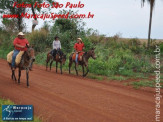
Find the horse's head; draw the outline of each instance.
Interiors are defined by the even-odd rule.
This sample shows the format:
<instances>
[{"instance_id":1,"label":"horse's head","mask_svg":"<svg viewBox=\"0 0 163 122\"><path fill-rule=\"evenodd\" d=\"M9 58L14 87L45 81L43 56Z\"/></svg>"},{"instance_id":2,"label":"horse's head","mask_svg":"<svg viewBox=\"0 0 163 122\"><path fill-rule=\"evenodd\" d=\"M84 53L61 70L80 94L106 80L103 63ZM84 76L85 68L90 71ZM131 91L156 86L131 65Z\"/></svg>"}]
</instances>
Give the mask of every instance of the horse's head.
<instances>
[{"instance_id":1,"label":"horse's head","mask_svg":"<svg viewBox=\"0 0 163 122\"><path fill-rule=\"evenodd\" d=\"M94 59L96 59L95 50L94 52L95 48L92 48L92 49L88 51L89 55Z\"/></svg>"},{"instance_id":2,"label":"horse's head","mask_svg":"<svg viewBox=\"0 0 163 122\"><path fill-rule=\"evenodd\" d=\"M26 45L27 49L27 51L26 51L28 56L30 59L31 60L34 62L35 60L35 53L33 48L28 46L29 45Z\"/></svg>"}]
</instances>

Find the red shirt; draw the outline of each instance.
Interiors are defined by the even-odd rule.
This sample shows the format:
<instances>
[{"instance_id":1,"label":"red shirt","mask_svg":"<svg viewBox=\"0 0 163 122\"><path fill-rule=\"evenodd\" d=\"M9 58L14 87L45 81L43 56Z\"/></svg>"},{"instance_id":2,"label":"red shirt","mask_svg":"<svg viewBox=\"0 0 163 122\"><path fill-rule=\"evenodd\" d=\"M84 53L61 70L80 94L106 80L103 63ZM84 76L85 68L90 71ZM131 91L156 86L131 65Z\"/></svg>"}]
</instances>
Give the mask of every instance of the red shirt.
<instances>
[{"instance_id":1,"label":"red shirt","mask_svg":"<svg viewBox=\"0 0 163 122\"><path fill-rule=\"evenodd\" d=\"M27 39L19 39L18 37L16 38L15 39L13 43L13 45L14 45L16 50L22 51L26 51L28 49L26 48L20 48L15 45L17 44L22 46L26 46L26 44L30 44L29 43Z\"/></svg>"},{"instance_id":2,"label":"red shirt","mask_svg":"<svg viewBox=\"0 0 163 122\"><path fill-rule=\"evenodd\" d=\"M84 47L84 43L80 43L79 45L79 43L75 43L74 48L78 51L82 51Z\"/></svg>"}]
</instances>

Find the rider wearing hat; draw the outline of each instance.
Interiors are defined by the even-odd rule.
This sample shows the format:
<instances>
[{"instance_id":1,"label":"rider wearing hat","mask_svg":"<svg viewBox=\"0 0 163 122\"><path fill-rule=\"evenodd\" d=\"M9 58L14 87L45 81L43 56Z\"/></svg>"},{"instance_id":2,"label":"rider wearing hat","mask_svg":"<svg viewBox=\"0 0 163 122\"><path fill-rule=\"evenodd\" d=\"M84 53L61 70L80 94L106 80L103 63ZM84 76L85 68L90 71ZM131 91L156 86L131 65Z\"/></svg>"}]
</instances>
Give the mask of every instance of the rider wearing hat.
<instances>
[{"instance_id":1,"label":"rider wearing hat","mask_svg":"<svg viewBox=\"0 0 163 122\"><path fill-rule=\"evenodd\" d=\"M55 60L56 57L56 55L58 52L61 56L62 53L61 48L61 43L58 36L57 36L53 39L55 39L53 42L53 46L52 44L53 47L52 54Z\"/></svg>"},{"instance_id":2,"label":"rider wearing hat","mask_svg":"<svg viewBox=\"0 0 163 122\"><path fill-rule=\"evenodd\" d=\"M78 62L78 56L80 52L83 52L84 47L85 49L84 43L83 43L81 38L77 38L77 43L75 43L74 48L76 52L76 57L75 60L77 64Z\"/></svg>"},{"instance_id":3,"label":"rider wearing hat","mask_svg":"<svg viewBox=\"0 0 163 122\"><path fill-rule=\"evenodd\" d=\"M24 32L19 32L17 36L14 40L13 44L15 49L14 50L12 60L12 64L11 64L13 71L15 68L15 61L17 54L21 51L26 51L27 49L26 44L29 45L29 44L28 40L24 38L25 34L22 33Z\"/></svg>"}]
</instances>

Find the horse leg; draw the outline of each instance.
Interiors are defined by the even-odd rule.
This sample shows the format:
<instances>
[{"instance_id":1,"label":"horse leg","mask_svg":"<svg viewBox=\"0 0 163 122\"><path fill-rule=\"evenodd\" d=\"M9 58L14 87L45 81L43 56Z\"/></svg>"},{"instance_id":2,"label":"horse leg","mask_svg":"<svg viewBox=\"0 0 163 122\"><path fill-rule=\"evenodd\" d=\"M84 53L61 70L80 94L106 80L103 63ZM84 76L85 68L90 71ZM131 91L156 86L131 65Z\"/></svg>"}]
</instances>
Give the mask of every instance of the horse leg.
<instances>
[{"instance_id":1,"label":"horse leg","mask_svg":"<svg viewBox=\"0 0 163 122\"><path fill-rule=\"evenodd\" d=\"M83 76L84 78L84 65L82 65Z\"/></svg>"},{"instance_id":2,"label":"horse leg","mask_svg":"<svg viewBox=\"0 0 163 122\"><path fill-rule=\"evenodd\" d=\"M46 72L48 68L48 62L46 62Z\"/></svg>"},{"instance_id":3,"label":"horse leg","mask_svg":"<svg viewBox=\"0 0 163 122\"><path fill-rule=\"evenodd\" d=\"M48 61L46 61L46 72L48 68Z\"/></svg>"},{"instance_id":4,"label":"horse leg","mask_svg":"<svg viewBox=\"0 0 163 122\"><path fill-rule=\"evenodd\" d=\"M51 70L51 66L52 68L53 59L50 63L50 72Z\"/></svg>"},{"instance_id":5,"label":"horse leg","mask_svg":"<svg viewBox=\"0 0 163 122\"><path fill-rule=\"evenodd\" d=\"M60 63L60 69L62 75L62 63Z\"/></svg>"},{"instance_id":6,"label":"horse leg","mask_svg":"<svg viewBox=\"0 0 163 122\"><path fill-rule=\"evenodd\" d=\"M11 77L13 81L14 79L14 72L13 74L14 71L12 69L12 74Z\"/></svg>"},{"instance_id":7,"label":"horse leg","mask_svg":"<svg viewBox=\"0 0 163 122\"><path fill-rule=\"evenodd\" d=\"M50 60L51 60L49 56L47 54L46 66L46 71L48 68L48 64Z\"/></svg>"},{"instance_id":8,"label":"horse leg","mask_svg":"<svg viewBox=\"0 0 163 122\"><path fill-rule=\"evenodd\" d=\"M76 75L78 76L77 66L76 62L75 65Z\"/></svg>"},{"instance_id":9,"label":"horse leg","mask_svg":"<svg viewBox=\"0 0 163 122\"><path fill-rule=\"evenodd\" d=\"M56 60L56 72L57 74L58 63Z\"/></svg>"},{"instance_id":10,"label":"horse leg","mask_svg":"<svg viewBox=\"0 0 163 122\"><path fill-rule=\"evenodd\" d=\"M87 65L86 68L87 70L86 75L85 73L83 77L84 77L88 74L89 70Z\"/></svg>"},{"instance_id":11,"label":"horse leg","mask_svg":"<svg viewBox=\"0 0 163 122\"><path fill-rule=\"evenodd\" d=\"M21 70L19 68L19 75L18 80L18 84L20 84L20 80L21 74Z\"/></svg>"},{"instance_id":12,"label":"horse leg","mask_svg":"<svg viewBox=\"0 0 163 122\"><path fill-rule=\"evenodd\" d=\"M27 86L29 89L29 69L26 69L26 74Z\"/></svg>"},{"instance_id":13,"label":"horse leg","mask_svg":"<svg viewBox=\"0 0 163 122\"><path fill-rule=\"evenodd\" d=\"M71 72L72 61L69 61L69 75Z\"/></svg>"},{"instance_id":14,"label":"horse leg","mask_svg":"<svg viewBox=\"0 0 163 122\"><path fill-rule=\"evenodd\" d=\"M15 79L15 84L17 80L15 74L15 70L12 70L13 76L14 81Z\"/></svg>"}]
</instances>

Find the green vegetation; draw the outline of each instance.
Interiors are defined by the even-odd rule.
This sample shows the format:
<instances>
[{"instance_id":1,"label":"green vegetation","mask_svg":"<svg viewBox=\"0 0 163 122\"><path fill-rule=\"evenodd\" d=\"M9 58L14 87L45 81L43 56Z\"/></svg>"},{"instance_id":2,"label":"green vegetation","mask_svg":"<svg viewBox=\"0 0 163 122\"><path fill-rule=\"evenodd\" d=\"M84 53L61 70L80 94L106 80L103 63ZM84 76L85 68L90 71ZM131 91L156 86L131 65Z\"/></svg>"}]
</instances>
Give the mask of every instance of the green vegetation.
<instances>
[{"instance_id":1,"label":"green vegetation","mask_svg":"<svg viewBox=\"0 0 163 122\"><path fill-rule=\"evenodd\" d=\"M132 84L135 89L139 89L141 87L154 87L155 83L155 81L150 81L146 80L144 81L142 80L138 82L133 82L132 81L131 86Z\"/></svg>"},{"instance_id":2,"label":"green vegetation","mask_svg":"<svg viewBox=\"0 0 163 122\"><path fill-rule=\"evenodd\" d=\"M2 122L6 122L4 121L2 121L2 105L15 105L12 101L8 100L5 100L0 98L0 121ZM35 120L29 122L33 122L41 122L41 119L40 121L38 117L34 117L34 119ZM22 121L24 122L28 122L30 121ZM14 121L17 122L22 122L20 121ZM6 121L8 122L13 122L11 121Z\"/></svg>"},{"instance_id":3,"label":"green vegetation","mask_svg":"<svg viewBox=\"0 0 163 122\"><path fill-rule=\"evenodd\" d=\"M128 77L118 76L112 76L107 79L112 80L123 81L128 79Z\"/></svg>"},{"instance_id":4,"label":"green vegetation","mask_svg":"<svg viewBox=\"0 0 163 122\"><path fill-rule=\"evenodd\" d=\"M108 38L103 36L103 38L101 37L94 45L92 39L94 35L94 33L91 34L91 36L87 36L87 34L85 31L85 35L82 37L84 41L86 47L85 51L89 50L92 47L96 47L95 54L96 52L97 59L95 60L91 58L89 61L89 67L90 73L92 73L98 75L110 76L115 75L120 75L129 77L146 78L143 74L152 73L154 70L154 66L155 65L150 62L151 57L152 59L154 55L155 54L149 53L153 51L146 51L146 47L138 45L140 44L138 39L131 39L129 42L121 41L118 39L114 37L110 37ZM50 42L48 42L48 37L49 39L48 33L45 29L41 29L30 34L27 34L26 37L30 42L30 43L34 48L36 52L36 63L38 64L45 65L46 55L51 49L52 38ZM14 39L16 34L9 35L5 33L1 30L0 35L3 35L4 38L0 38L0 44L1 42L0 49L0 57L2 58L6 58L7 53L14 49L12 45L12 42ZM67 60L66 63L63 68L68 71L68 60L69 56L73 50L73 44L75 43L75 39L71 41L69 38L71 48L67 47L67 45L63 43L62 48L64 52L67 56ZM61 36L61 43L64 42L64 39L66 36L63 39ZM73 66L72 69L74 69ZM80 67L79 70L81 69ZM138 74L139 71L139 76Z\"/></svg>"},{"instance_id":5,"label":"green vegetation","mask_svg":"<svg viewBox=\"0 0 163 122\"><path fill-rule=\"evenodd\" d=\"M141 43L140 39L128 39L128 40L120 38L120 35L116 34L115 36L111 37L107 37L104 35L99 35L97 30L89 29L84 29L85 24L79 19L57 19L54 25L49 28L46 22L43 27L39 30L34 31L31 33L26 33L26 37L35 50L36 60L37 64L45 65L46 56L48 52L52 49L52 43L55 36L59 36L62 44L62 48L63 52L67 55L67 60L63 68L64 70L68 70L69 56L74 51L73 46L75 43L77 37L81 37L86 47L84 51L87 51L93 47L96 47L95 51L97 58L96 60L90 58L89 63L89 70L91 74L100 75L108 77L111 77L115 75L119 75L123 77L116 78L122 80L127 77L136 78L142 78L146 79L149 75L143 75L152 73L155 69L154 62L150 61L155 57L154 50L156 45L155 40L152 41L151 48L147 49L146 45ZM0 28L0 58L6 58L7 53L14 49L12 43L18 32L13 32L9 33L5 28ZM59 12L61 13L68 12L64 10ZM162 48L163 43L159 43L160 47ZM75 13L72 11L70 11L70 14ZM95 76L88 76L93 78ZM74 70L73 66L71 70ZM79 72L81 69L79 66ZM95 79L101 79L100 77Z\"/></svg>"},{"instance_id":6,"label":"green vegetation","mask_svg":"<svg viewBox=\"0 0 163 122\"><path fill-rule=\"evenodd\" d=\"M163 75L162 76L161 74L160 79L163 79Z\"/></svg>"},{"instance_id":7,"label":"green vegetation","mask_svg":"<svg viewBox=\"0 0 163 122\"><path fill-rule=\"evenodd\" d=\"M92 79L103 80L104 80L104 77L91 74L88 74L88 77Z\"/></svg>"}]
</instances>

